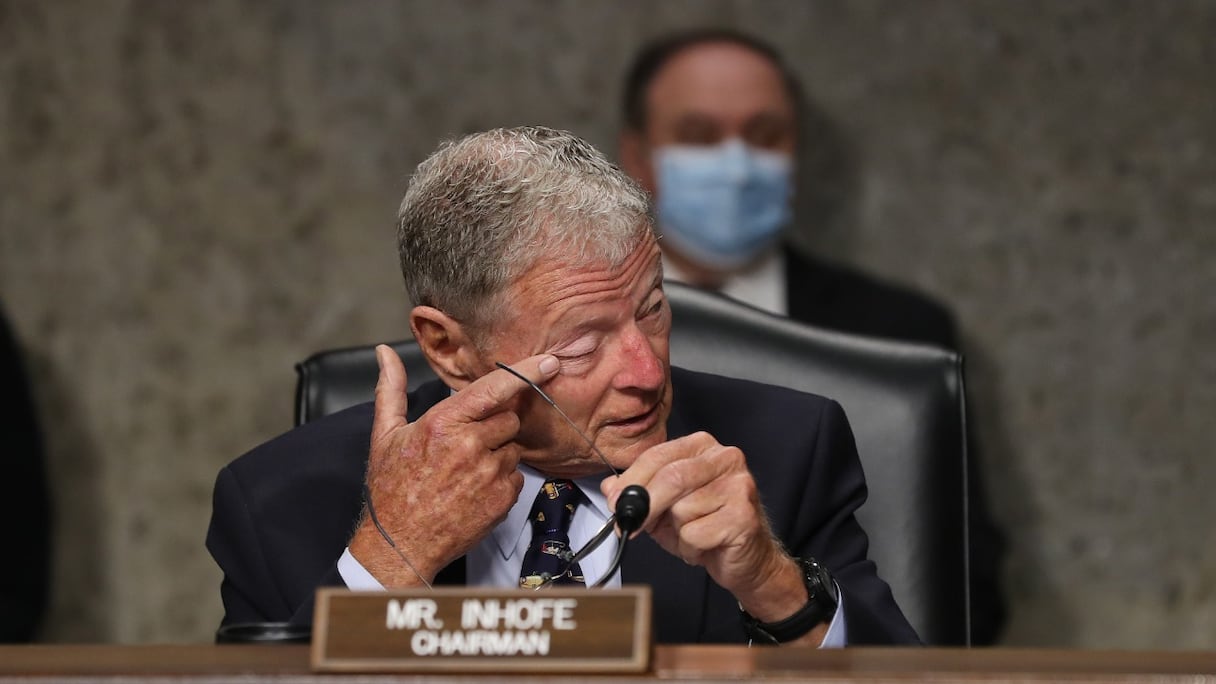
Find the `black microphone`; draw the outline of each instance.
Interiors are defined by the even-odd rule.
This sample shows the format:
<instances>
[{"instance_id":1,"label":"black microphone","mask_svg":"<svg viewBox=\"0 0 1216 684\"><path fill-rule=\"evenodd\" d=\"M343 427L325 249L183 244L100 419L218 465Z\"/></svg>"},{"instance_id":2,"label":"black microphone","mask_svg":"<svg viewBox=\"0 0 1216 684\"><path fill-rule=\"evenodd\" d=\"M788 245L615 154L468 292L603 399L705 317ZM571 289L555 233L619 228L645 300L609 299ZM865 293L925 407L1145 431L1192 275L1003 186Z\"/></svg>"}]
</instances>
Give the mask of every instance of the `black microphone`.
<instances>
[{"instance_id":1,"label":"black microphone","mask_svg":"<svg viewBox=\"0 0 1216 684\"><path fill-rule=\"evenodd\" d=\"M616 522L623 535L627 536L641 527L649 512L649 495L646 489L639 485L629 485L621 492L615 507Z\"/></svg>"},{"instance_id":2,"label":"black microphone","mask_svg":"<svg viewBox=\"0 0 1216 684\"><path fill-rule=\"evenodd\" d=\"M632 532L640 528L648 515L650 502L647 490L639 485L631 485L622 490L615 507L615 518L616 526L621 530L621 536L616 552L608 570L591 588L603 587L611 577L615 575L619 570L627 543Z\"/></svg>"}]
</instances>

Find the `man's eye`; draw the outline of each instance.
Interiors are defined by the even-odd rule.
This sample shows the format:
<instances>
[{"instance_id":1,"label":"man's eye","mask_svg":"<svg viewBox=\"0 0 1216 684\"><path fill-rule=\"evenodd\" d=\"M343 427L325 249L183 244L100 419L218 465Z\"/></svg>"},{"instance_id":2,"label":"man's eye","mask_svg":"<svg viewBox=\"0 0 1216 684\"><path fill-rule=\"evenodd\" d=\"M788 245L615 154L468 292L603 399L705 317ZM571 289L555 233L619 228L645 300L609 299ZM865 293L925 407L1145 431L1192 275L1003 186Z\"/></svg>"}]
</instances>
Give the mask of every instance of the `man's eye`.
<instances>
[{"instance_id":1,"label":"man's eye","mask_svg":"<svg viewBox=\"0 0 1216 684\"><path fill-rule=\"evenodd\" d=\"M664 314L664 305L665 299L661 298L642 313L638 320L642 330L650 334L656 333L661 330L665 322L669 320Z\"/></svg>"},{"instance_id":2,"label":"man's eye","mask_svg":"<svg viewBox=\"0 0 1216 684\"><path fill-rule=\"evenodd\" d=\"M712 145L721 141L722 133L718 126L711 120L700 117L688 117L680 122L677 127L674 138L678 143L688 145Z\"/></svg>"},{"instance_id":3,"label":"man's eye","mask_svg":"<svg viewBox=\"0 0 1216 684\"><path fill-rule=\"evenodd\" d=\"M581 375L585 373L594 366L594 361L595 355L594 350L576 355L564 354L556 354L559 360L564 375Z\"/></svg>"},{"instance_id":4,"label":"man's eye","mask_svg":"<svg viewBox=\"0 0 1216 684\"><path fill-rule=\"evenodd\" d=\"M665 299L660 297L644 312L643 316L648 317L656 315L662 311L663 306Z\"/></svg>"},{"instance_id":5,"label":"man's eye","mask_svg":"<svg viewBox=\"0 0 1216 684\"><path fill-rule=\"evenodd\" d=\"M749 121L744 127L743 138L751 146L762 149L779 149L789 143L792 137L792 127L786 124L782 119L769 115L762 115Z\"/></svg>"},{"instance_id":6,"label":"man's eye","mask_svg":"<svg viewBox=\"0 0 1216 684\"><path fill-rule=\"evenodd\" d=\"M589 357L596 351L599 345L591 343L580 343L552 352L561 362L575 361Z\"/></svg>"}]
</instances>

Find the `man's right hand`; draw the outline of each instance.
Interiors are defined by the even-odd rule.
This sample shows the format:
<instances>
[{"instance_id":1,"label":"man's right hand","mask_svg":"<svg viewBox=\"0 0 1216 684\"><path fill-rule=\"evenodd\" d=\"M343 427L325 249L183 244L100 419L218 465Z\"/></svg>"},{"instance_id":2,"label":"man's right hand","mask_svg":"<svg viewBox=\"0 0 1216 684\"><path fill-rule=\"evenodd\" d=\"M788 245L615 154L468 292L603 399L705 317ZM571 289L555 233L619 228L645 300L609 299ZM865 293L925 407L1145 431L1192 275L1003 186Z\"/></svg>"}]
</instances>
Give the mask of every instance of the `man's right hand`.
<instances>
[{"instance_id":1,"label":"man's right hand","mask_svg":"<svg viewBox=\"0 0 1216 684\"><path fill-rule=\"evenodd\" d=\"M517 469L521 451L513 442L520 425L518 417L507 405L527 385L503 369L494 370L433 407L413 423L407 421L406 371L399 357L389 346L379 345L376 349L379 370L366 481L379 522L422 578L404 564L376 529L366 512L349 545L352 555L385 587L421 586L423 577L429 583L443 566L464 555L504 518L519 496L524 479ZM556 375L561 366L556 358L544 353L513 364L513 368L539 384Z\"/></svg>"}]
</instances>

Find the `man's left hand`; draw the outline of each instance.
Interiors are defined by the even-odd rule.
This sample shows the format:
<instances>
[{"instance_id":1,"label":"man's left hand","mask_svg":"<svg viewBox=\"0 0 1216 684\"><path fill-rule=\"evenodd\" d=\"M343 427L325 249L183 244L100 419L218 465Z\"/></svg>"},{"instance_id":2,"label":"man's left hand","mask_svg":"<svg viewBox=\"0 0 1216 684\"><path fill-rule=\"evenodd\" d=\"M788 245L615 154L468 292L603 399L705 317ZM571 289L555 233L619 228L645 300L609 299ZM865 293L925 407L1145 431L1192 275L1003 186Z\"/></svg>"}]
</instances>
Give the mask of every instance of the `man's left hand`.
<instances>
[{"instance_id":1,"label":"man's left hand","mask_svg":"<svg viewBox=\"0 0 1216 684\"><path fill-rule=\"evenodd\" d=\"M800 569L772 533L753 478L741 449L721 445L712 435L700 432L657 445L642 453L632 465L618 477L605 479L601 487L612 508L620 492L630 484L645 486L650 496L650 513L642 528L665 550L691 564L703 566L715 582L732 593L746 611L762 622L776 622L791 616L809 600ZM806 636L809 643L818 643L827 629L824 624Z\"/></svg>"}]
</instances>

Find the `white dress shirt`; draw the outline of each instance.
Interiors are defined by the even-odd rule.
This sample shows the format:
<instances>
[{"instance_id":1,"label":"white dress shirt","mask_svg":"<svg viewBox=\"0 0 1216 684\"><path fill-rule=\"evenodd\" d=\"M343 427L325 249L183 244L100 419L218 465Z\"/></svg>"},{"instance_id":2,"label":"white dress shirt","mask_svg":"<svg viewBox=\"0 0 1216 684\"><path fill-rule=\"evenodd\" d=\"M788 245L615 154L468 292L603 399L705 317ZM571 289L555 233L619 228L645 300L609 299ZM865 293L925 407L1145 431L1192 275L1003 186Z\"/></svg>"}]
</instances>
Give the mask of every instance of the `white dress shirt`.
<instances>
[{"instance_id":1,"label":"white dress shirt","mask_svg":"<svg viewBox=\"0 0 1216 684\"><path fill-rule=\"evenodd\" d=\"M788 315L788 295L786 285L786 263L783 253L778 249L773 249L760 261L743 271L731 275L718 291L727 296L778 315ZM664 278L688 283L687 275L663 255L663 266Z\"/></svg>"}]
</instances>

